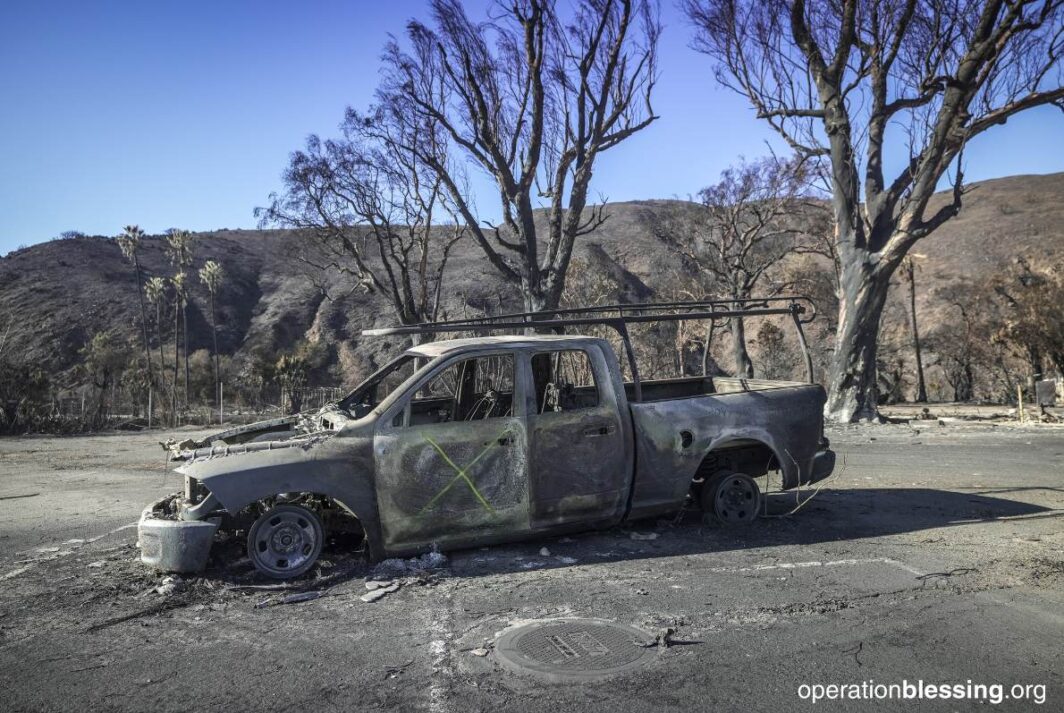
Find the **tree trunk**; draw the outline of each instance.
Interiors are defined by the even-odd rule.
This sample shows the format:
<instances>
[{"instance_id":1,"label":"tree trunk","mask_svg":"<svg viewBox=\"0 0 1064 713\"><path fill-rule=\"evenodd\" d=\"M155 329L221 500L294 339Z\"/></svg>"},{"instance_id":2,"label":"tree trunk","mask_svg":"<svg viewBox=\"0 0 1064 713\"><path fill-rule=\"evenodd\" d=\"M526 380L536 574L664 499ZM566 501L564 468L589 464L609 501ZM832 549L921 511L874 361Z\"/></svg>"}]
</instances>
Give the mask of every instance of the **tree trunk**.
<instances>
[{"instance_id":1,"label":"tree trunk","mask_svg":"<svg viewBox=\"0 0 1064 713\"><path fill-rule=\"evenodd\" d=\"M188 306L187 301L184 301L182 307L182 329L183 335L182 348L184 363L184 404L187 409L190 401L189 397L190 375L190 370L188 358L188 338L187 315Z\"/></svg>"},{"instance_id":2,"label":"tree trunk","mask_svg":"<svg viewBox=\"0 0 1064 713\"><path fill-rule=\"evenodd\" d=\"M156 304L156 326L157 346L159 358L159 387L164 387L166 382L162 326L162 302L161 298Z\"/></svg>"},{"instance_id":3,"label":"tree trunk","mask_svg":"<svg viewBox=\"0 0 1064 713\"><path fill-rule=\"evenodd\" d=\"M141 318L143 343L149 380L150 385L153 373L152 358L148 333L147 316L147 312L145 303L141 269L139 263L139 258L135 250L133 255L137 285L137 289Z\"/></svg>"},{"instance_id":4,"label":"tree trunk","mask_svg":"<svg viewBox=\"0 0 1064 713\"><path fill-rule=\"evenodd\" d=\"M911 324L917 376L917 391L915 402L920 403L927 403L927 395L918 326L916 309L915 286L915 269L910 259L906 267L907 276L909 284L909 293Z\"/></svg>"},{"instance_id":5,"label":"tree trunk","mask_svg":"<svg viewBox=\"0 0 1064 713\"><path fill-rule=\"evenodd\" d=\"M752 364L747 349L745 333L745 325L743 317L733 317L731 320L731 330L733 341L733 351L735 363L735 376L742 378L753 378L754 373Z\"/></svg>"},{"instance_id":6,"label":"tree trunk","mask_svg":"<svg viewBox=\"0 0 1064 713\"><path fill-rule=\"evenodd\" d=\"M212 330L215 391L215 395L218 402L219 416L219 421L221 424L222 413L220 371L217 334L217 325L214 293L211 289L210 294L211 326Z\"/></svg>"},{"instance_id":7,"label":"tree trunk","mask_svg":"<svg viewBox=\"0 0 1064 713\"><path fill-rule=\"evenodd\" d=\"M180 301L179 297L174 306L175 314L175 328L174 335L175 339L174 352L173 385L172 397L173 415L173 424L176 428L177 423L178 405L178 378L180 362L180 353L179 349L180 337Z\"/></svg>"},{"instance_id":8,"label":"tree trunk","mask_svg":"<svg viewBox=\"0 0 1064 713\"><path fill-rule=\"evenodd\" d=\"M970 362L965 362L960 371L958 382L954 389L954 400L958 402L967 402L972 400L973 396L974 373Z\"/></svg>"},{"instance_id":9,"label":"tree trunk","mask_svg":"<svg viewBox=\"0 0 1064 713\"><path fill-rule=\"evenodd\" d=\"M889 288L890 270L874 270L867 260L844 260L841 272L839 316L832 367L832 380L825 408L825 416L840 422L849 422L878 420L877 347L880 321Z\"/></svg>"},{"instance_id":10,"label":"tree trunk","mask_svg":"<svg viewBox=\"0 0 1064 713\"><path fill-rule=\"evenodd\" d=\"M707 376L708 368L711 357L711 345L714 337L715 327L715 321L711 319L707 321L704 351L703 351L701 368L703 377Z\"/></svg>"}]
</instances>

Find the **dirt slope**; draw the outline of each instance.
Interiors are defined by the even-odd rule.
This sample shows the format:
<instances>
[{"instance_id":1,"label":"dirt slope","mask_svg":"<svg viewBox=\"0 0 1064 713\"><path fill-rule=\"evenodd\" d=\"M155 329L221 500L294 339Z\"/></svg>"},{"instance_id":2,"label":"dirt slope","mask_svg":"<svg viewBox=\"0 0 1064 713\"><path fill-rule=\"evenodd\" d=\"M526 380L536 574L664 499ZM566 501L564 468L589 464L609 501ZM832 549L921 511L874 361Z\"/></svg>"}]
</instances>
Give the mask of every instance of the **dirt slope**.
<instances>
[{"instance_id":1,"label":"dirt slope","mask_svg":"<svg viewBox=\"0 0 1064 713\"><path fill-rule=\"evenodd\" d=\"M331 351L330 357L348 380L377 365L388 345L387 341L362 339L360 329L393 322L387 303L378 295L336 289L334 299L327 299L292 256L301 238L290 231L229 230L196 234L196 268L209 258L220 261L229 275L219 302L221 350L242 360L258 349L273 351L289 348L300 339L324 340ZM99 236L51 241L13 252L0 259L0 317L10 325L10 338L24 354L56 373L67 371L79 361L78 351L95 332L112 328L132 340L139 336L134 275L115 242ZM973 184L962 214L917 248L925 256L919 285L922 305L933 307L936 291L957 280L978 280L1008 265L1016 255L1045 256L1064 255L1064 173L1041 176L1017 176ZM578 244L578 256L624 286L624 296L633 300L651 299L666 279L674 259L648 228L656 215L676 209L673 200L610 204L606 224ZM501 283L471 241L456 249L448 276L446 312L456 316L515 306L514 289ZM190 323L192 349L209 347L208 297L198 281L194 282ZM169 274L161 237L146 239L142 260L148 274Z\"/></svg>"}]
</instances>

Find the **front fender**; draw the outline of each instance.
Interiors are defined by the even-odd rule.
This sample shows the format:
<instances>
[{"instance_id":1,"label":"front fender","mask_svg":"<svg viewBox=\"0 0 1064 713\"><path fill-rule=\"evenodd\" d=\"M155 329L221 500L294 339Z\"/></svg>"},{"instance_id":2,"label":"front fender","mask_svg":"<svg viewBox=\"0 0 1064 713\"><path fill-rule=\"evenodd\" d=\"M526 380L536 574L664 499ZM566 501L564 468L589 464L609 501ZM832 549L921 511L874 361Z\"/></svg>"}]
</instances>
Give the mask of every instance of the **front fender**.
<instances>
[{"instance_id":1,"label":"front fender","mask_svg":"<svg viewBox=\"0 0 1064 713\"><path fill-rule=\"evenodd\" d=\"M370 542L371 554L380 541L380 526L376 502L371 451L345 439L331 438L322 442L295 444L291 441L280 442L271 448L228 455L200 457L183 465L177 471L196 479L207 488L230 514L235 514L253 502L282 493L308 492L328 496L359 519Z\"/></svg>"}]
</instances>

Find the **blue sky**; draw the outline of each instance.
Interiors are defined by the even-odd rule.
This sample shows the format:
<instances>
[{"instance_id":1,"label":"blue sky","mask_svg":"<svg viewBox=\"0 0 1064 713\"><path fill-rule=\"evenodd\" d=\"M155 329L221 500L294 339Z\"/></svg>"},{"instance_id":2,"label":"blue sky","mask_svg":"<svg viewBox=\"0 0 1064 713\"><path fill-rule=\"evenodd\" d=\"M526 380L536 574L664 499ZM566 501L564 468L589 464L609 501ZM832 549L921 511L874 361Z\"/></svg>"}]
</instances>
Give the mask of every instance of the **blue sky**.
<instances>
[{"instance_id":1,"label":"blue sky","mask_svg":"<svg viewBox=\"0 0 1064 713\"><path fill-rule=\"evenodd\" d=\"M310 133L333 134L346 105L366 106L376 85L379 52L389 33L401 33L408 18L427 15L423 0L263 2L168 2L41 2L5 0L0 8L0 254L74 229L91 234L116 234L126 223L138 223L151 233L174 227L201 230L255 226L252 210L277 188L289 153ZM741 98L714 86L708 60L688 48L690 32L671 0L663 1L662 75L654 107L663 118L637 137L604 156L596 172L592 193L614 200L686 196L711 181L741 154L751 158L764 154L767 132ZM1046 173L1064 170L1064 116L1056 109L1041 109L1015 119L981 138L967 150L967 179L974 180L1019 173ZM470 0L472 12L487 0Z\"/></svg>"}]
</instances>

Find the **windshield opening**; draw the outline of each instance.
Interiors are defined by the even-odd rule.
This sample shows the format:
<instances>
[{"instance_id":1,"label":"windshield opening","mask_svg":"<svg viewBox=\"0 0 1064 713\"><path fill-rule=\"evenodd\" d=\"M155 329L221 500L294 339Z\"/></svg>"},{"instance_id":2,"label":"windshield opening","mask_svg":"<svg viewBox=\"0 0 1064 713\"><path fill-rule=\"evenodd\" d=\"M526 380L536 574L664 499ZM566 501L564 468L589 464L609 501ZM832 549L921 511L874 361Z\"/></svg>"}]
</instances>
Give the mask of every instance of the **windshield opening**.
<instances>
[{"instance_id":1,"label":"windshield opening","mask_svg":"<svg viewBox=\"0 0 1064 713\"><path fill-rule=\"evenodd\" d=\"M351 413L359 419L378 405L401 384L407 380L411 375L427 361L424 357L416 357L412 355L402 355L387 364L364 381L338 403L339 407Z\"/></svg>"}]
</instances>

